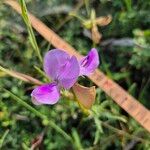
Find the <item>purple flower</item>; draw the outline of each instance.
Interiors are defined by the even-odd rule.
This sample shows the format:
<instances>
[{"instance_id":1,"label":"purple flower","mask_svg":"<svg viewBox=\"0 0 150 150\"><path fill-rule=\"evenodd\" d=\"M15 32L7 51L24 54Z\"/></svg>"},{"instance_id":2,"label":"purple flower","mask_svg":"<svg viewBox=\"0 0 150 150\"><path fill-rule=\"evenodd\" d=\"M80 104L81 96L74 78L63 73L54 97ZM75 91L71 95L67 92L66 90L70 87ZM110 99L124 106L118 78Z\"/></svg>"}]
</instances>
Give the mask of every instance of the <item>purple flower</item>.
<instances>
[{"instance_id":1,"label":"purple flower","mask_svg":"<svg viewBox=\"0 0 150 150\"><path fill-rule=\"evenodd\" d=\"M87 56L86 56L82 59L80 61L80 76L83 75L90 75L93 71L94 73L94 70L98 67L99 63L99 57L96 49L94 48L92 48L90 52L89 52Z\"/></svg>"},{"instance_id":2,"label":"purple flower","mask_svg":"<svg viewBox=\"0 0 150 150\"><path fill-rule=\"evenodd\" d=\"M86 57L85 57L79 61L77 59L75 56L70 56L65 52L61 50L57 49L54 49L46 53L45 57L44 58L44 70L47 75L51 80L52 78L52 83L43 84L43 85L37 87L33 90L31 94L33 103L37 105L46 104L53 104L57 103L60 97L60 91L62 88L69 89L72 87L77 80L79 76L84 75L88 75L94 71L97 67L99 63L99 59L98 55L97 50L93 48Z\"/></svg>"}]
</instances>

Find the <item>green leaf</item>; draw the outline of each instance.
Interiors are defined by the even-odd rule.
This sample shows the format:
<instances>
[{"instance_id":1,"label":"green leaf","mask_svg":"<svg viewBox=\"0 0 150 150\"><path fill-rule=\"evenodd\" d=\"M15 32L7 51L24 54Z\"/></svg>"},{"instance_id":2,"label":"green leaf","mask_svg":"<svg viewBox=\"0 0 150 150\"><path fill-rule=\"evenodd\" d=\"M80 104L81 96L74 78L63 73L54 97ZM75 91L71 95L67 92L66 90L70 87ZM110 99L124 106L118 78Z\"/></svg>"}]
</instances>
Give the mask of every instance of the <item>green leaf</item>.
<instances>
[{"instance_id":1,"label":"green leaf","mask_svg":"<svg viewBox=\"0 0 150 150\"><path fill-rule=\"evenodd\" d=\"M76 129L74 127L72 130L72 134L74 141L75 147L76 145L76 149L81 150L83 149L82 146L80 138Z\"/></svg>"}]
</instances>

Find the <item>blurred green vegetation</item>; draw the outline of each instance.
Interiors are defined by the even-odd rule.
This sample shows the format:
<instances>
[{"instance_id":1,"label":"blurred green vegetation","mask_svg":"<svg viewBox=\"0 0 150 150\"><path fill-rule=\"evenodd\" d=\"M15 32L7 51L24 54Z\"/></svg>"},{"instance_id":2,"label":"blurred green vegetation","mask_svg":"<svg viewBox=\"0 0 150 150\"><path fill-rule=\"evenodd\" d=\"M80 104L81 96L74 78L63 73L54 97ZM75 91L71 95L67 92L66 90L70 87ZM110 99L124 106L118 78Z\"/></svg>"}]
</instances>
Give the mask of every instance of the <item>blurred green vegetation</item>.
<instances>
[{"instance_id":1,"label":"blurred green vegetation","mask_svg":"<svg viewBox=\"0 0 150 150\"><path fill-rule=\"evenodd\" d=\"M86 116L79 107L77 103L66 98L62 98L55 106L34 106L31 102L30 94L33 88L33 85L25 83L9 76L0 71L0 148L6 150L12 149L16 150L25 149L30 149L33 142L42 133L44 133L44 137L40 145L40 149L53 150L65 149L104 150L114 149L121 150L119 149L128 150L132 149L141 150L150 150L150 134L144 129L109 97L100 89L97 89L97 93L96 102L92 108L90 116ZM142 103L146 107L150 109L149 97L150 87L150 15L149 11L150 5L150 0L114 0L84 0L83 2L79 0L74 1L66 0L26 0L28 10L39 18L81 53L86 54L94 44L89 36L91 32L86 29L78 19L69 15L77 7L75 14L88 19L91 9L94 9L97 17L112 14L112 21L109 25L102 27L98 27L103 36L101 42L96 45L100 55L102 63L100 69L119 84ZM27 29L22 17L18 15L15 11L0 1L0 65L32 76L42 81L46 81L34 66L38 66L42 70L42 66L35 52L36 47L34 47L36 41L31 41L32 32L29 28ZM38 34L35 31L35 37L40 50L41 55L53 47ZM16 102L16 97L11 96L14 94L48 118L41 117L23 105ZM86 77L79 80L83 85L89 86L94 85ZM65 131L63 133L48 123L48 122L52 122ZM65 133L71 137L71 142L66 137ZM8 89L11 93L3 90L2 88Z\"/></svg>"}]
</instances>

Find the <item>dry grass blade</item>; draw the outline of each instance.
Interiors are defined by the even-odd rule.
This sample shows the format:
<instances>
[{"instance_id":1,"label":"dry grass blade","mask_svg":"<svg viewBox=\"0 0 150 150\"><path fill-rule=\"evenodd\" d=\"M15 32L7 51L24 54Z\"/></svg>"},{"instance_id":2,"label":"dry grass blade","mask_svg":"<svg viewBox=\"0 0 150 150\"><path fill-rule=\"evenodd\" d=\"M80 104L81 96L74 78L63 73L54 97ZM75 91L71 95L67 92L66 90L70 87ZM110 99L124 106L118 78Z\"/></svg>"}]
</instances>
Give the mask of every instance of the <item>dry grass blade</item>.
<instances>
[{"instance_id":1,"label":"dry grass blade","mask_svg":"<svg viewBox=\"0 0 150 150\"><path fill-rule=\"evenodd\" d=\"M19 79L26 82L31 83L38 85L44 84L42 82L28 75L24 74L14 71L9 70L4 68L1 66L0 65L0 70L7 74L11 76Z\"/></svg>"}]
</instances>

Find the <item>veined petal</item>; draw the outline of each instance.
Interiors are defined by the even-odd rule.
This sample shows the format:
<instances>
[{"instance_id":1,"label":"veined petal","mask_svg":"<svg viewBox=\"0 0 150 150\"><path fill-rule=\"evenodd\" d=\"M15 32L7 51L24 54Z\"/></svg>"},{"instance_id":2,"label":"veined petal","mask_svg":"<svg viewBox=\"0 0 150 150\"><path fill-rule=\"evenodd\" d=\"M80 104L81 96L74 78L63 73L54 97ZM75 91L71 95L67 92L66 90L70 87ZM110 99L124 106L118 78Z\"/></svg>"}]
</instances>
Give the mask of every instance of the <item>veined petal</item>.
<instances>
[{"instance_id":1,"label":"veined petal","mask_svg":"<svg viewBox=\"0 0 150 150\"><path fill-rule=\"evenodd\" d=\"M89 75L90 74L98 67L99 63L99 58L97 50L94 48L92 48L90 52L89 52L87 56L86 56L82 59L80 61L80 76L85 75Z\"/></svg>"},{"instance_id":2,"label":"veined petal","mask_svg":"<svg viewBox=\"0 0 150 150\"><path fill-rule=\"evenodd\" d=\"M68 89L72 87L77 80L79 76L80 68L77 58L74 56L72 56L68 61L64 67L62 73L58 79L60 85L66 89Z\"/></svg>"},{"instance_id":3,"label":"veined petal","mask_svg":"<svg viewBox=\"0 0 150 150\"><path fill-rule=\"evenodd\" d=\"M57 83L51 83L49 84L45 84L37 87L33 90L31 94L33 103L37 105L44 104L54 104L58 102L60 95L59 89L58 88L56 84Z\"/></svg>"},{"instance_id":4,"label":"veined petal","mask_svg":"<svg viewBox=\"0 0 150 150\"><path fill-rule=\"evenodd\" d=\"M65 52L59 49L54 49L49 51L45 54L44 61L44 70L49 77L53 80L57 80L57 79L61 72L63 67L70 58L70 56Z\"/></svg>"}]
</instances>

